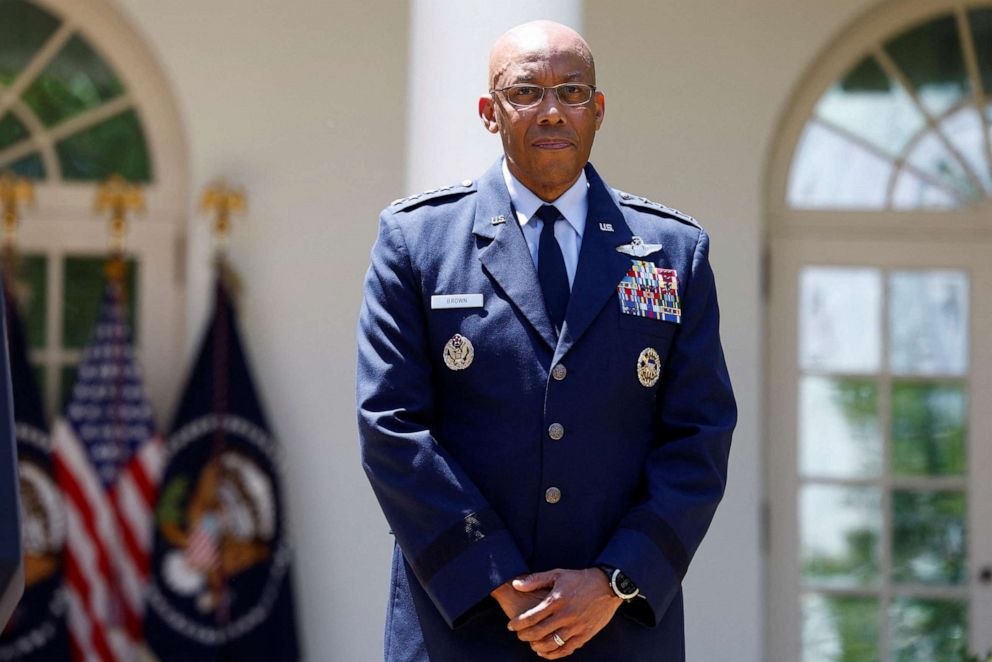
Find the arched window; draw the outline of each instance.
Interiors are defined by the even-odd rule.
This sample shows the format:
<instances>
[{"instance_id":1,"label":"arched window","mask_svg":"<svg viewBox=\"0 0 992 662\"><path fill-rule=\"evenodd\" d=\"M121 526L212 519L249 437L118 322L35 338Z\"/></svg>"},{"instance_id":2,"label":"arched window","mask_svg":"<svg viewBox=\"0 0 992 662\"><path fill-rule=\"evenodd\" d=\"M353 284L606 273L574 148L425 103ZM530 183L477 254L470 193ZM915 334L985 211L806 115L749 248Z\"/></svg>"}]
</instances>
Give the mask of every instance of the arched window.
<instances>
[{"instance_id":1,"label":"arched window","mask_svg":"<svg viewBox=\"0 0 992 662\"><path fill-rule=\"evenodd\" d=\"M992 186L992 4L988 0L899 0L885 3L850 26L806 76L784 119L769 170L769 248L771 253L768 360L769 631L769 660L958 660L992 649L992 488L992 447L986 435L992 424Z\"/></svg>"},{"instance_id":2,"label":"arched window","mask_svg":"<svg viewBox=\"0 0 992 662\"><path fill-rule=\"evenodd\" d=\"M97 185L114 173L145 187L147 213L134 220L126 245L132 267L129 278L137 340L152 399L161 417L176 386L175 356L181 351L184 230L186 162L178 115L160 70L141 42L112 9L99 0L59 3L51 1L7 0L0 2L0 168L35 180L36 206L25 210L19 237L21 255L19 297L27 324L32 355L51 415L57 412L72 381L79 355L95 317L102 284L102 264L108 245L107 223L92 213Z\"/></svg>"}]
</instances>

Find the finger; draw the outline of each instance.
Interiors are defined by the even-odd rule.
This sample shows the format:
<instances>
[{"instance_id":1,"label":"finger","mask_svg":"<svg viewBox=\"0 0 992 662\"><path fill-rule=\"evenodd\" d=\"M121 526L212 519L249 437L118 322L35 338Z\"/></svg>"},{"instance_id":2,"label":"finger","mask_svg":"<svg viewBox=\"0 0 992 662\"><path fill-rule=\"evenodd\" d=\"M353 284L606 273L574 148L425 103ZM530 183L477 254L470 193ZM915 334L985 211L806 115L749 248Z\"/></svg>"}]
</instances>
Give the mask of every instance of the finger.
<instances>
[{"instance_id":1,"label":"finger","mask_svg":"<svg viewBox=\"0 0 992 662\"><path fill-rule=\"evenodd\" d=\"M580 648L590 639L584 635L577 635L565 641L565 645L558 647L551 651L537 654L544 659L560 659L570 655Z\"/></svg>"},{"instance_id":2,"label":"finger","mask_svg":"<svg viewBox=\"0 0 992 662\"><path fill-rule=\"evenodd\" d=\"M566 644L571 637L568 629L559 627L552 631L549 635L538 640L534 640L530 644L531 649L537 653L549 653L560 648ZM557 633L563 643L560 644L554 637Z\"/></svg>"},{"instance_id":3,"label":"finger","mask_svg":"<svg viewBox=\"0 0 992 662\"><path fill-rule=\"evenodd\" d=\"M530 592L542 588L549 588L553 586L557 578L558 574L556 570L534 573L521 578L514 579L511 584L514 589L523 592Z\"/></svg>"},{"instance_id":4,"label":"finger","mask_svg":"<svg viewBox=\"0 0 992 662\"><path fill-rule=\"evenodd\" d=\"M550 639L556 631L564 638L565 636L561 631L570 624L569 619L564 619L560 613L548 617L536 624L516 631L519 639L525 642L536 642L545 639Z\"/></svg>"},{"instance_id":5,"label":"finger","mask_svg":"<svg viewBox=\"0 0 992 662\"><path fill-rule=\"evenodd\" d=\"M512 619L508 622L508 627L511 631L518 632L535 625L539 623L555 613L558 609L560 604L560 599L553 592L535 606Z\"/></svg>"}]
</instances>

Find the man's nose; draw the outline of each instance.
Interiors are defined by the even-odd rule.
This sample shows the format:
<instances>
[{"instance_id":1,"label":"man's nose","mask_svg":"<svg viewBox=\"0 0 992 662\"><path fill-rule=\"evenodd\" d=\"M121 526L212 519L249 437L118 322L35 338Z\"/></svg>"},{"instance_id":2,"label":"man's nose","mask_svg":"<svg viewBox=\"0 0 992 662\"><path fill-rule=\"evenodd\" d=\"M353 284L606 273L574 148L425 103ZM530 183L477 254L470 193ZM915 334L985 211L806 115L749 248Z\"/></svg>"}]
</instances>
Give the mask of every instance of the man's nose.
<instances>
[{"instance_id":1,"label":"man's nose","mask_svg":"<svg viewBox=\"0 0 992 662\"><path fill-rule=\"evenodd\" d=\"M559 99L556 90L552 89L546 89L543 97L538 106L538 110L539 116L537 121L541 124L557 124L565 122L565 116Z\"/></svg>"}]
</instances>

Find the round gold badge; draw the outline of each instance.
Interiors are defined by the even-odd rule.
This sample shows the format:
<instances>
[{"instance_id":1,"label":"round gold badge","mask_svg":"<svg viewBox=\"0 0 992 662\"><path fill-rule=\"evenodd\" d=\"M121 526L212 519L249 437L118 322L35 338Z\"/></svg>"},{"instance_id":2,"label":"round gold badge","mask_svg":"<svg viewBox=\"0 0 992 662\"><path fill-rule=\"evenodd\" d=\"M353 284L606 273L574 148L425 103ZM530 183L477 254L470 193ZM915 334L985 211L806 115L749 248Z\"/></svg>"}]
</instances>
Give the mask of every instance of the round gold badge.
<instances>
[{"instance_id":1,"label":"round gold badge","mask_svg":"<svg viewBox=\"0 0 992 662\"><path fill-rule=\"evenodd\" d=\"M655 349L648 347L643 350L638 357L637 366L637 375L640 382L644 387L652 387L658 382L661 372L661 360L659 355Z\"/></svg>"},{"instance_id":2,"label":"round gold badge","mask_svg":"<svg viewBox=\"0 0 992 662\"><path fill-rule=\"evenodd\" d=\"M443 358L446 366L452 370L462 370L468 368L472 363L474 356L474 349L472 344L468 338L464 337L459 334L455 334L446 344L443 351Z\"/></svg>"}]
</instances>

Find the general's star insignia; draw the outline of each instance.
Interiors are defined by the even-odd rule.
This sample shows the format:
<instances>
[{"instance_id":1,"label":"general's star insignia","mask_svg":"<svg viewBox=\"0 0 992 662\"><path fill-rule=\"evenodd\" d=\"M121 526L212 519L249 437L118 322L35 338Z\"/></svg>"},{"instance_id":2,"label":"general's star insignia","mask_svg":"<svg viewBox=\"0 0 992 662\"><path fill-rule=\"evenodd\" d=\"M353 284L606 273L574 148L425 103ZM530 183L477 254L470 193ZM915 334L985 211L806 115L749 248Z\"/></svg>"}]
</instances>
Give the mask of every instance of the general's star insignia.
<instances>
[{"instance_id":1,"label":"general's star insignia","mask_svg":"<svg viewBox=\"0 0 992 662\"><path fill-rule=\"evenodd\" d=\"M661 372L661 360L659 355L655 349L647 347L640 353L637 363L637 375L640 382L644 387L652 387L658 382Z\"/></svg>"},{"instance_id":2,"label":"general's star insignia","mask_svg":"<svg viewBox=\"0 0 992 662\"><path fill-rule=\"evenodd\" d=\"M474 358L474 347L468 338L464 337L459 334L455 334L446 344L443 351L443 360L448 368L455 371L466 369L470 366Z\"/></svg>"}]
</instances>

